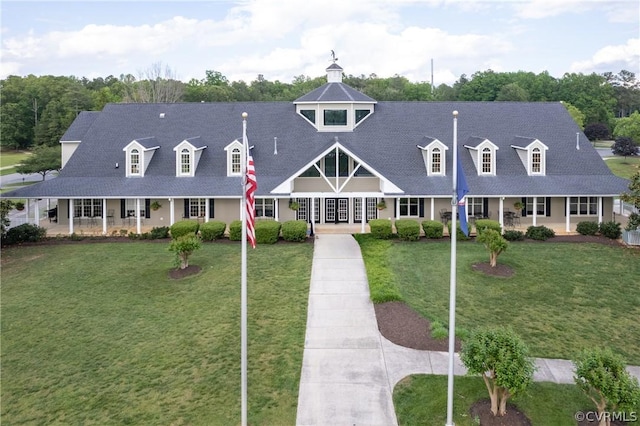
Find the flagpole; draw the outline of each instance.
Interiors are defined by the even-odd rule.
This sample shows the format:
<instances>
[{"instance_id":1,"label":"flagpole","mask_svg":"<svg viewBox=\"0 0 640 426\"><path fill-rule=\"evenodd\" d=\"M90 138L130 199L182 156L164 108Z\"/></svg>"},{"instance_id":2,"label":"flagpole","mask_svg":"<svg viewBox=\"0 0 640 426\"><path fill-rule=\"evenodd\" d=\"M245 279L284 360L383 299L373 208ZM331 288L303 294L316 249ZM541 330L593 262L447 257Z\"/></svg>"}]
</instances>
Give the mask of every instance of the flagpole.
<instances>
[{"instance_id":1,"label":"flagpole","mask_svg":"<svg viewBox=\"0 0 640 426\"><path fill-rule=\"evenodd\" d=\"M247 162L248 143L246 133L247 120L248 113L242 112L243 124L243 152L241 157L242 161L242 193L241 210L242 232L241 255L241 426L247 426L247 227L246 196Z\"/></svg>"},{"instance_id":2,"label":"flagpole","mask_svg":"<svg viewBox=\"0 0 640 426\"><path fill-rule=\"evenodd\" d=\"M446 426L454 426L453 419L454 356L455 344L455 320L456 298L456 289L457 243L457 214L458 210L457 187L457 118L458 112L453 110L453 162L452 179L453 183L451 225L451 254L450 277L450 295L449 318L449 357L448 372L447 407L447 415Z\"/></svg>"}]
</instances>

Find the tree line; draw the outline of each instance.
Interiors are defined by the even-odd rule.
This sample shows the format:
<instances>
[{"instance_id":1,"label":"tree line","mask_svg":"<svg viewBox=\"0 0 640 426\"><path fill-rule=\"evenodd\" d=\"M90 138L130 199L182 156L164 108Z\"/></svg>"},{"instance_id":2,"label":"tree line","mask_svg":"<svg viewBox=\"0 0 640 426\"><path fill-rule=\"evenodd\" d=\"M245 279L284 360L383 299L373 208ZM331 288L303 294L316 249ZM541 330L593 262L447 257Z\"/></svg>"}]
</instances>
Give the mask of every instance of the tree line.
<instances>
[{"instance_id":1,"label":"tree line","mask_svg":"<svg viewBox=\"0 0 640 426\"><path fill-rule=\"evenodd\" d=\"M157 63L135 77L131 74L90 79L71 76L10 76L0 81L2 100L0 107L0 149L32 149L39 146L57 146L60 139L79 112L86 110L100 110L108 103L135 102L223 102L246 101L291 101L326 83L326 77L296 76L291 83L267 80L261 75L251 82L229 80L219 71L206 70L204 78L183 82L178 79L170 67ZM600 74L567 73L557 79L546 72L498 72L487 70L477 72L468 77L464 74L452 85L441 84L435 87L427 82L412 82L401 76L382 78L375 75L344 75L343 82L379 101L562 101L584 131L597 125L597 138L606 139L613 134L617 121L622 117L638 116L640 109L640 85L634 73L624 70L615 75L611 72ZM640 144L640 135L635 142Z\"/></svg>"}]
</instances>

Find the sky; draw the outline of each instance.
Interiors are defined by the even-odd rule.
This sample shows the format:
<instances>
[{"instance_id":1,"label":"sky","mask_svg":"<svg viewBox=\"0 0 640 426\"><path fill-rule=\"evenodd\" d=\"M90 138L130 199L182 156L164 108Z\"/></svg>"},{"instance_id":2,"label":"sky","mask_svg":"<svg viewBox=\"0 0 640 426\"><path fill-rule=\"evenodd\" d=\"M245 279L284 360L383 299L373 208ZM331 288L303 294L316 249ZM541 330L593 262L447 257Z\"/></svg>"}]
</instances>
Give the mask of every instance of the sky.
<instances>
[{"instance_id":1,"label":"sky","mask_svg":"<svg viewBox=\"0 0 640 426\"><path fill-rule=\"evenodd\" d=\"M219 71L230 81L255 81L260 73L266 80L290 83L297 76L321 77L331 62L332 49L346 75L389 77L400 74L412 81L451 85L464 74L468 77L475 72L491 69L497 72L528 71L538 73L545 71L557 78L568 72L585 73L619 72L624 69L640 75L640 2L636 0L256 0L136 1L57 1L1 0L0 5L0 79L12 75L49 75L93 78L130 74L139 79L157 63L181 81L204 80L206 70Z\"/></svg>"}]
</instances>

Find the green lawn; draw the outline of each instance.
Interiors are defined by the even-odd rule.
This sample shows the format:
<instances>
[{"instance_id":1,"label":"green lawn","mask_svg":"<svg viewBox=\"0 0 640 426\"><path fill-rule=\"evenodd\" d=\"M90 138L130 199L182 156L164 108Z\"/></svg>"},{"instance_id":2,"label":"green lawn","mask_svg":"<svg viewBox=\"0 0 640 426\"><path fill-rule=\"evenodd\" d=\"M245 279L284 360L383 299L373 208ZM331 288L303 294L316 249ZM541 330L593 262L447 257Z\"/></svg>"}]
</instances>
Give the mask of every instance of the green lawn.
<instances>
[{"instance_id":1,"label":"green lawn","mask_svg":"<svg viewBox=\"0 0 640 426\"><path fill-rule=\"evenodd\" d=\"M5 151L0 152L0 167L5 167L7 166L20 164L23 160L31 154L27 152Z\"/></svg>"},{"instance_id":2,"label":"green lawn","mask_svg":"<svg viewBox=\"0 0 640 426\"><path fill-rule=\"evenodd\" d=\"M546 382L532 384L525 394L509 400L528 416L533 425L576 426L575 412L596 409L593 404L575 385L562 385ZM434 376L416 375L405 379L396 386L393 397L397 416L400 425L442 425L446 424L447 404L447 376ZM488 393L481 377L456 377L454 381L453 421L458 426L472 426L477 424L469 414L469 409L475 401L488 398Z\"/></svg>"},{"instance_id":3,"label":"green lawn","mask_svg":"<svg viewBox=\"0 0 640 426\"><path fill-rule=\"evenodd\" d=\"M508 250L499 257L498 262L509 266L516 272L512 278L493 278L472 270L471 264L488 261L488 253L482 244L471 241L458 243L457 294L456 327L470 330L478 326L511 325L529 346L533 356L540 357L570 359L581 349L596 346L608 346L624 357L629 364L640 365L640 250L592 244L518 242L510 244ZM372 265L368 253L371 245L383 247L386 251L388 275L386 285L396 287L404 300L418 312L431 320L448 323L450 275L450 245L448 241L426 242L392 242L359 237L367 270L380 268L379 264ZM376 277L370 275L372 294L376 284Z\"/></svg>"},{"instance_id":4,"label":"green lawn","mask_svg":"<svg viewBox=\"0 0 640 426\"><path fill-rule=\"evenodd\" d=\"M606 160L605 162L613 173L617 176L627 179L629 179L636 173L640 172L640 157L613 157Z\"/></svg>"},{"instance_id":5,"label":"green lawn","mask_svg":"<svg viewBox=\"0 0 640 426\"><path fill-rule=\"evenodd\" d=\"M151 242L105 243L9 248L2 250L1 345L2 360L1 415L5 424L188 424L227 425L240 423L240 245L231 243L204 244L202 249L193 254L190 263L204 267L199 275L178 281L170 281L166 275L174 262L167 243ZM306 321L306 312L312 255L312 244L282 244L249 250L248 290L248 392L249 422L254 425L294 424Z\"/></svg>"}]
</instances>

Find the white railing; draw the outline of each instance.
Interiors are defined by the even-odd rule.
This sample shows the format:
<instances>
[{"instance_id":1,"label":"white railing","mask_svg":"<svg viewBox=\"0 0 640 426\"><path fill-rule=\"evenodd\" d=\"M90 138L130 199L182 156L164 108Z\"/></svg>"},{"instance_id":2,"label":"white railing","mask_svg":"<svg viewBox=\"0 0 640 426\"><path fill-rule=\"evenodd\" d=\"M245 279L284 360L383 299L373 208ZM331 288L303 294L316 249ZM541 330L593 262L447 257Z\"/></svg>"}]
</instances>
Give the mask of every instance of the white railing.
<instances>
[{"instance_id":1,"label":"white railing","mask_svg":"<svg viewBox=\"0 0 640 426\"><path fill-rule=\"evenodd\" d=\"M629 245L640 245L640 230L630 231L628 231L624 230L622 234L622 238L625 243Z\"/></svg>"}]
</instances>

